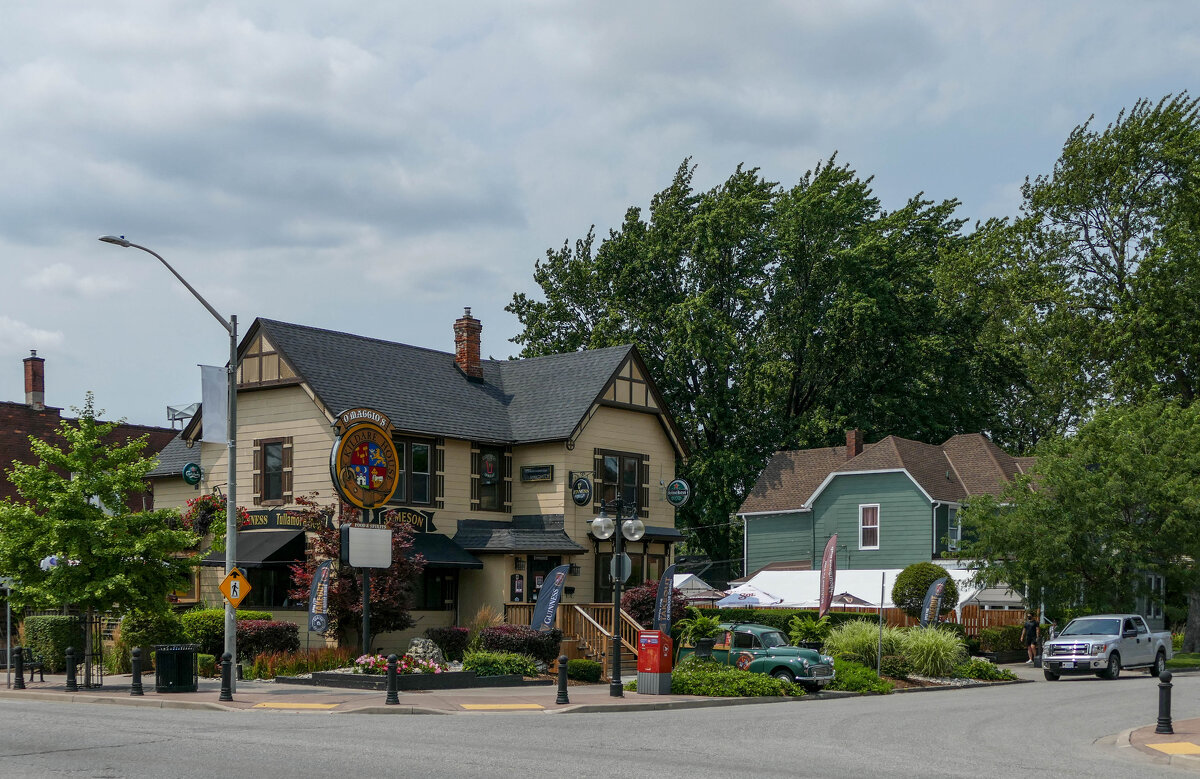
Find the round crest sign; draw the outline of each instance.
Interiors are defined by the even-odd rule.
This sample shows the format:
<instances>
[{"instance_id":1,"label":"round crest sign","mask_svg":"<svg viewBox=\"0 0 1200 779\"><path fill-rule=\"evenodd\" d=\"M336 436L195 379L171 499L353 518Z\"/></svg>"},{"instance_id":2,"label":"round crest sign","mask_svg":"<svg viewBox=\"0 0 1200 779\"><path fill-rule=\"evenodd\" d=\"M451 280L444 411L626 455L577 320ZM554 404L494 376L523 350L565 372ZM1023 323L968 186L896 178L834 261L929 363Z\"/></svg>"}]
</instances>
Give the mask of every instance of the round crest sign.
<instances>
[{"instance_id":1,"label":"round crest sign","mask_svg":"<svg viewBox=\"0 0 1200 779\"><path fill-rule=\"evenodd\" d=\"M669 483L666 487L665 493L666 499L672 506L679 508L686 504L689 500L691 496L691 486L689 482L682 478L676 478Z\"/></svg>"},{"instance_id":2,"label":"round crest sign","mask_svg":"<svg viewBox=\"0 0 1200 779\"><path fill-rule=\"evenodd\" d=\"M592 501L592 486L590 481L586 478L582 476L574 480L571 486L572 496L573 502L579 506L585 506Z\"/></svg>"},{"instance_id":3,"label":"round crest sign","mask_svg":"<svg viewBox=\"0 0 1200 779\"><path fill-rule=\"evenodd\" d=\"M393 495L398 485L398 456L390 435L381 427L371 422L357 422L346 429L344 433L336 439L331 454L331 477L340 495L349 503L362 509L374 508L387 503Z\"/></svg>"}]
</instances>

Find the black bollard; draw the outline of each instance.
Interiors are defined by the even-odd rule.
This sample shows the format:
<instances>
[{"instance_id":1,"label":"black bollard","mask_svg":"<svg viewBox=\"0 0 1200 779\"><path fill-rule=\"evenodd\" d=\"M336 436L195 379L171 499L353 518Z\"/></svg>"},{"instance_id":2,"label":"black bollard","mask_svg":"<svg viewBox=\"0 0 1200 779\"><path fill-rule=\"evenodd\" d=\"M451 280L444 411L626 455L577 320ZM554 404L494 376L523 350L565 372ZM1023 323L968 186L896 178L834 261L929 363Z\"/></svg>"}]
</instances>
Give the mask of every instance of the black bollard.
<instances>
[{"instance_id":1,"label":"black bollard","mask_svg":"<svg viewBox=\"0 0 1200 779\"><path fill-rule=\"evenodd\" d=\"M386 692L385 705L398 705L397 678L397 661L398 659L396 654L390 654L387 659L387 667Z\"/></svg>"},{"instance_id":2,"label":"black bollard","mask_svg":"<svg viewBox=\"0 0 1200 779\"><path fill-rule=\"evenodd\" d=\"M142 651L139 647L132 648L131 666L132 678L130 696L144 696L143 686L141 680L142 664L141 657Z\"/></svg>"},{"instance_id":3,"label":"black bollard","mask_svg":"<svg viewBox=\"0 0 1200 779\"><path fill-rule=\"evenodd\" d=\"M75 651L73 647L66 648L66 690L70 692L74 692L78 690L76 678Z\"/></svg>"},{"instance_id":4,"label":"black bollard","mask_svg":"<svg viewBox=\"0 0 1200 779\"><path fill-rule=\"evenodd\" d=\"M219 701L232 701L232 654L226 651L221 657L222 669L222 680Z\"/></svg>"},{"instance_id":5,"label":"black bollard","mask_svg":"<svg viewBox=\"0 0 1200 779\"><path fill-rule=\"evenodd\" d=\"M23 678L24 666L24 649L21 647L14 648L13 660L15 675L15 680L13 684L13 689L22 690L26 688Z\"/></svg>"},{"instance_id":6,"label":"black bollard","mask_svg":"<svg viewBox=\"0 0 1200 779\"><path fill-rule=\"evenodd\" d=\"M555 704L570 704L567 690L568 657L564 655L560 655L558 659L558 688Z\"/></svg>"},{"instance_id":7,"label":"black bollard","mask_svg":"<svg viewBox=\"0 0 1200 779\"><path fill-rule=\"evenodd\" d=\"M1173 734L1171 711L1171 685L1172 673L1168 670L1164 670L1160 676L1159 693L1159 711L1155 733L1164 734Z\"/></svg>"}]
</instances>

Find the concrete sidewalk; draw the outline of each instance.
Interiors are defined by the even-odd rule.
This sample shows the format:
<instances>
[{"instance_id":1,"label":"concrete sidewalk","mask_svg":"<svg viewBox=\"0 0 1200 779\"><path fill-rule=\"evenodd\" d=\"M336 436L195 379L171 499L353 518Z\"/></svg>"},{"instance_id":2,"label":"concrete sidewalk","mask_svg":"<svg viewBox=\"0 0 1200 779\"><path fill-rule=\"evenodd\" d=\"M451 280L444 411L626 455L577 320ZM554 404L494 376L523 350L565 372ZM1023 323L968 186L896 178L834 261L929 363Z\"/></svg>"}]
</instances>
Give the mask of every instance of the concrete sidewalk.
<instances>
[{"instance_id":1,"label":"concrete sidewalk","mask_svg":"<svg viewBox=\"0 0 1200 779\"><path fill-rule=\"evenodd\" d=\"M219 702L220 680L200 679L197 692L155 693L153 674L143 675L143 696L130 696L131 675L105 676L103 687L67 692L65 675L46 674L45 681L26 682L26 690L0 689L0 699L48 701L227 711L305 711L349 714L475 714L493 712L584 713L726 706L770 702L798 702L851 695L847 693L825 693L794 698L713 698L673 695L643 695L626 691L623 697L612 697L607 684L568 686L569 704L557 704L557 686L542 685L398 692L399 704L385 705L386 692L275 683L261 680L239 680L233 701Z\"/></svg>"}]
</instances>

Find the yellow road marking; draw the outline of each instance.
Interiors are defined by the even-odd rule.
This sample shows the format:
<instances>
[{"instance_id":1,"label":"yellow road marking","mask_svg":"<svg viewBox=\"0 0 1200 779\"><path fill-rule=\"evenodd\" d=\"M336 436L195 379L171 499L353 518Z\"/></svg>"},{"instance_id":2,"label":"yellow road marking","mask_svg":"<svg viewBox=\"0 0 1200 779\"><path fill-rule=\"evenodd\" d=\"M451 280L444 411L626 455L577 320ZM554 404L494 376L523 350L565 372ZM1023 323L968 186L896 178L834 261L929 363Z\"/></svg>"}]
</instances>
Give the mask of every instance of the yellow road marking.
<instances>
[{"instance_id":1,"label":"yellow road marking","mask_svg":"<svg viewBox=\"0 0 1200 779\"><path fill-rule=\"evenodd\" d=\"M1147 746L1171 755L1189 755L1200 754L1200 746L1190 742L1173 742L1169 743L1147 744Z\"/></svg>"},{"instance_id":2,"label":"yellow road marking","mask_svg":"<svg viewBox=\"0 0 1200 779\"><path fill-rule=\"evenodd\" d=\"M461 704L462 708L470 710L541 710L545 708L541 705L535 704Z\"/></svg>"},{"instance_id":3,"label":"yellow road marking","mask_svg":"<svg viewBox=\"0 0 1200 779\"><path fill-rule=\"evenodd\" d=\"M336 708L337 704L307 703L277 703L265 702L263 703L255 704L253 708L290 709L329 709Z\"/></svg>"}]
</instances>

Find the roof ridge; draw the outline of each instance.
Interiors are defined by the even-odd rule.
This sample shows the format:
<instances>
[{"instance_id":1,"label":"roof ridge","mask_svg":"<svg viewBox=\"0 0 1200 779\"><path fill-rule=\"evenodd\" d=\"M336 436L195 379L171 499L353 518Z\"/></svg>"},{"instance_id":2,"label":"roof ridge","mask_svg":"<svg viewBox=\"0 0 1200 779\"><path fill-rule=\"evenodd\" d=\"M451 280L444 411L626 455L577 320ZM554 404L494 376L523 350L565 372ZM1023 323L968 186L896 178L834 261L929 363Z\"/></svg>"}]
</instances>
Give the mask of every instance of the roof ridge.
<instances>
[{"instance_id":1,"label":"roof ridge","mask_svg":"<svg viewBox=\"0 0 1200 779\"><path fill-rule=\"evenodd\" d=\"M325 333L342 336L358 340L370 341L383 344L408 348L446 356L454 356L455 353L417 345L375 337L355 334L343 331L275 320L259 317L259 322L280 325L295 328L312 332ZM497 360L487 360L491 362L508 362Z\"/></svg>"}]
</instances>

